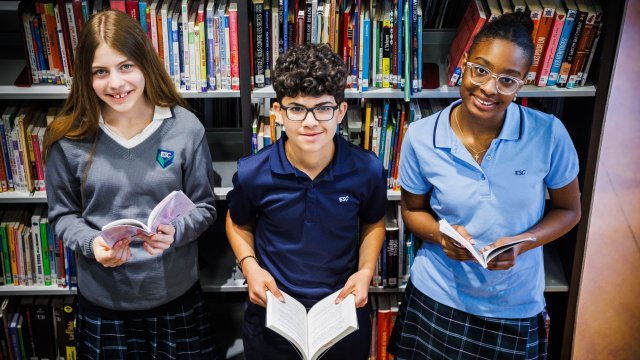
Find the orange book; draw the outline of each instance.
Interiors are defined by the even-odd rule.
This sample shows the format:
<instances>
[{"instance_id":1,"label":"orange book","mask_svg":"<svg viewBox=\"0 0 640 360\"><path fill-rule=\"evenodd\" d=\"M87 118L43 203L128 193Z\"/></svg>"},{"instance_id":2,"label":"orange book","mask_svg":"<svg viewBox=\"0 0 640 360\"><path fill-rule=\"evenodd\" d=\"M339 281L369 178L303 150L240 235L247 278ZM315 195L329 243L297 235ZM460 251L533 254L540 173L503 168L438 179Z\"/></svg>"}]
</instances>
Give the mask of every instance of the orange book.
<instances>
[{"instance_id":1,"label":"orange book","mask_svg":"<svg viewBox=\"0 0 640 360\"><path fill-rule=\"evenodd\" d=\"M534 49L534 54L533 61L526 78L526 84L534 84L544 53L545 46L548 40L550 31L552 26L555 13L555 5L553 0L534 0L540 8L540 16L538 19L538 26L534 39L533 37ZM531 15L533 18L533 10Z\"/></svg>"},{"instance_id":2,"label":"orange book","mask_svg":"<svg viewBox=\"0 0 640 360\"><path fill-rule=\"evenodd\" d=\"M378 339L377 358L379 360L389 360L389 355L387 351L387 347L390 335L391 321L390 299L388 294L380 294L378 297L378 310L377 312L378 316L377 341Z\"/></svg>"}]
</instances>

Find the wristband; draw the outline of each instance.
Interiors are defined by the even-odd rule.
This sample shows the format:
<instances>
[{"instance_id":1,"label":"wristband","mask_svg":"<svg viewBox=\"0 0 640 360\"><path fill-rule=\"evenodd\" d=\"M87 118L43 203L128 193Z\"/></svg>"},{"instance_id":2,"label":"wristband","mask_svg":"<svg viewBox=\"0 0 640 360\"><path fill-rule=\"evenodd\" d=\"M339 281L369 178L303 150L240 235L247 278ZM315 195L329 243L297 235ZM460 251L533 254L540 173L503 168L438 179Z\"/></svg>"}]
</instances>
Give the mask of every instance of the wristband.
<instances>
[{"instance_id":1,"label":"wristband","mask_svg":"<svg viewBox=\"0 0 640 360\"><path fill-rule=\"evenodd\" d=\"M238 261L237 264L241 271L242 273L243 271L242 265L245 260L249 258L253 258L259 265L259 262L256 256L252 255L249 255L245 256Z\"/></svg>"}]
</instances>

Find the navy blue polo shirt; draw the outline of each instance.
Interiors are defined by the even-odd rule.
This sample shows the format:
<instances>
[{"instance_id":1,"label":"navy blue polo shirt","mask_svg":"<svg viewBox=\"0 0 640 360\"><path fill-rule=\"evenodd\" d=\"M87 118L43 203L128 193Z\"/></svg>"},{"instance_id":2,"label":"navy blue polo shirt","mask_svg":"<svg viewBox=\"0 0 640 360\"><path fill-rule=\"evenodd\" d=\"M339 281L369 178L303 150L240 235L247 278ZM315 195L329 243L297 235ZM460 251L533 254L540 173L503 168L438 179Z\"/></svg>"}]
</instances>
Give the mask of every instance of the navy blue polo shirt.
<instances>
[{"instance_id":1,"label":"navy blue polo shirt","mask_svg":"<svg viewBox=\"0 0 640 360\"><path fill-rule=\"evenodd\" d=\"M331 163L313 180L293 166L286 157L284 146L287 136L283 134L282 138L273 145L256 154L240 159L237 171L233 178L233 189L226 195L231 219L238 225L245 225L255 220L255 250L261 266L275 278L279 288L307 305L312 304L344 286L345 281L358 269L359 223L375 223L383 217L386 211L386 177L381 163L372 152L364 150L348 142L338 135L334 137L335 153Z\"/></svg>"}]
</instances>

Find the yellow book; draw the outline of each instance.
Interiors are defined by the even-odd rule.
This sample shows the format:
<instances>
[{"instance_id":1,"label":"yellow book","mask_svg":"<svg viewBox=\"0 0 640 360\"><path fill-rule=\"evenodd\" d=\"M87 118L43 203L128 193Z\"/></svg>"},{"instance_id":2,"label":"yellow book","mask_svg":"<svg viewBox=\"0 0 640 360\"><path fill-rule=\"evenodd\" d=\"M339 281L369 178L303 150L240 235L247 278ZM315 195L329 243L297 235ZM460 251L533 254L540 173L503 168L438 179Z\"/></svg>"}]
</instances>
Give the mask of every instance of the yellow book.
<instances>
[{"instance_id":1,"label":"yellow book","mask_svg":"<svg viewBox=\"0 0 640 360\"><path fill-rule=\"evenodd\" d=\"M369 150L370 148L370 138L371 118L371 114L372 106L370 101L366 101L365 119L364 140L364 149Z\"/></svg>"}]
</instances>

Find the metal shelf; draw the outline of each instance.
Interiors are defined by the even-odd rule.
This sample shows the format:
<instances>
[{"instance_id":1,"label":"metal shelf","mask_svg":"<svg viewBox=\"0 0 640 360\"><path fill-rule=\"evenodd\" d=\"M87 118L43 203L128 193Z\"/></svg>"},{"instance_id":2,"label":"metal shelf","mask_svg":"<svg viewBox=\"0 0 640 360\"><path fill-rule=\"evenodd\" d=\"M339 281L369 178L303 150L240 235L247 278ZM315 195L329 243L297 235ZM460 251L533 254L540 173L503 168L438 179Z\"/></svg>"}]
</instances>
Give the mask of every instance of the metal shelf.
<instances>
[{"instance_id":1,"label":"metal shelf","mask_svg":"<svg viewBox=\"0 0 640 360\"><path fill-rule=\"evenodd\" d=\"M37 191L30 193L19 191L15 191L11 192L4 192L0 193L0 203L47 203L46 192L44 191ZM226 195L231 189L231 187L215 187L214 190L215 200L226 200Z\"/></svg>"},{"instance_id":2,"label":"metal shelf","mask_svg":"<svg viewBox=\"0 0 640 360\"><path fill-rule=\"evenodd\" d=\"M0 74L0 99L66 99L69 93L69 89L64 85L35 84L28 87L22 87L14 86L13 83L25 66L25 60L1 60L0 66L3 70ZM179 93L185 98L240 98L240 90L219 90L203 92L193 91L179 90Z\"/></svg>"},{"instance_id":3,"label":"metal shelf","mask_svg":"<svg viewBox=\"0 0 640 360\"><path fill-rule=\"evenodd\" d=\"M0 286L0 295L13 295L17 296L32 295L72 295L76 294L76 288L62 287L58 287L57 285L45 286L44 285L30 286L18 285L20 286L9 285Z\"/></svg>"},{"instance_id":4,"label":"metal shelf","mask_svg":"<svg viewBox=\"0 0 640 360\"><path fill-rule=\"evenodd\" d=\"M200 271L200 279L201 285L204 291L213 293L222 292L246 292L247 290L242 274L236 269L235 273L231 273L224 271L218 267L216 269L208 267ZM545 292L568 292L568 284L555 246L544 246L545 284ZM369 287L369 293L397 293L404 292L405 285L401 285L395 288Z\"/></svg>"}]
</instances>

